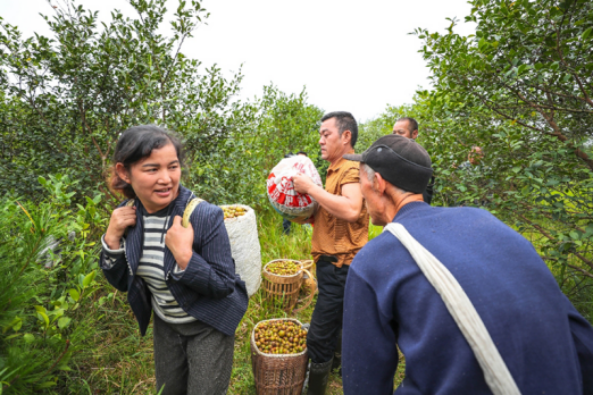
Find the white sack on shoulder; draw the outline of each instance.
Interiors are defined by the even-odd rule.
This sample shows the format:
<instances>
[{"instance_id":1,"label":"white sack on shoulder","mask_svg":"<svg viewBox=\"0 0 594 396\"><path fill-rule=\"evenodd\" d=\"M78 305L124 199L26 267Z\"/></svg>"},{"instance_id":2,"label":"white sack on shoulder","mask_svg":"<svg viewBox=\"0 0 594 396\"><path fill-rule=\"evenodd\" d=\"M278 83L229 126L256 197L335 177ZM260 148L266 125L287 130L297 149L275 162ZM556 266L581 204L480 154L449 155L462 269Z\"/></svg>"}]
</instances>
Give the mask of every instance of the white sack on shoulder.
<instances>
[{"instance_id":1,"label":"white sack on shoulder","mask_svg":"<svg viewBox=\"0 0 594 396\"><path fill-rule=\"evenodd\" d=\"M242 207L246 210L245 214L241 216L225 220L224 222L230 240L232 255L236 265L236 271L245 283L249 297L256 293L259 288L261 280L261 254L258 236L256 217L253 209L245 205L235 204L230 206Z\"/></svg>"}]
</instances>

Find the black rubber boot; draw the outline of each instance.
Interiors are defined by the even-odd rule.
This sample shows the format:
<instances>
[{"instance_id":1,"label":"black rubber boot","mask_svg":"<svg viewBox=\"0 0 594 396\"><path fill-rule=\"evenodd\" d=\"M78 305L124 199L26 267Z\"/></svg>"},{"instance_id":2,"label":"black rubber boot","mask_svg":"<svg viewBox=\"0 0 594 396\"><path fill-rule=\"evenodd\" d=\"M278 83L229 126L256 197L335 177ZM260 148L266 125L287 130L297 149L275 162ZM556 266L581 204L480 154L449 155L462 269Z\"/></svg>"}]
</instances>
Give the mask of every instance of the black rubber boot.
<instances>
[{"instance_id":1,"label":"black rubber boot","mask_svg":"<svg viewBox=\"0 0 594 396\"><path fill-rule=\"evenodd\" d=\"M323 395L325 394L329 376L332 366L332 360L322 363L317 363L311 362L310 370L309 375L309 383L307 393L309 395Z\"/></svg>"}]
</instances>

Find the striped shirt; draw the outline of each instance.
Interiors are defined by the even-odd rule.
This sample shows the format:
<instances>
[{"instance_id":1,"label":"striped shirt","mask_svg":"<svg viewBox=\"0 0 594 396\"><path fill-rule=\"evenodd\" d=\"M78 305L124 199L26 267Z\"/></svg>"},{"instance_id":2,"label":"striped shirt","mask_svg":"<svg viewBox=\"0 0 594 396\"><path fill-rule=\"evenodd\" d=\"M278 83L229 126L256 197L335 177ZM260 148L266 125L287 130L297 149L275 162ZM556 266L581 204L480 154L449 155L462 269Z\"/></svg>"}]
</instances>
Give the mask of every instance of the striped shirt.
<instances>
[{"instance_id":1,"label":"striped shirt","mask_svg":"<svg viewBox=\"0 0 594 396\"><path fill-rule=\"evenodd\" d=\"M166 275L164 266L165 240L165 235L167 231L167 225L169 221L168 207L157 212L150 214L143 210L143 218L144 228L142 252L136 275L141 277L146 283L151 294L152 307L155 313L163 320L169 323L188 323L197 320L186 313L179 305L171 293L165 281ZM109 250L103 242L104 247L108 252L112 256L120 251ZM174 271L176 274L183 272L176 263ZM111 266L115 262L115 258L109 258ZM125 252L122 246L121 253Z\"/></svg>"}]
</instances>

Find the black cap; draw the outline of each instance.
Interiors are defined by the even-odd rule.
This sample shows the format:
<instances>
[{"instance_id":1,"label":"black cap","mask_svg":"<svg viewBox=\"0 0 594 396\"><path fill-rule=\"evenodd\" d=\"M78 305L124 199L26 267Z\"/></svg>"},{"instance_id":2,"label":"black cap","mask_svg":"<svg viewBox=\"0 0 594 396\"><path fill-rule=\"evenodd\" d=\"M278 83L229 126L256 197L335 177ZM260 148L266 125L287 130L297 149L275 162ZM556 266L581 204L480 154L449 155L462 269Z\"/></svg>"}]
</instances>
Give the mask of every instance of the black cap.
<instances>
[{"instance_id":1,"label":"black cap","mask_svg":"<svg viewBox=\"0 0 594 396\"><path fill-rule=\"evenodd\" d=\"M387 181L393 185L406 191L417 193L421 193L425 191L433 173L430 157L424 148L417 143L410 139L399 135L388 135L382 137L375 142L363 154L350 154L342 155L345 159L364 163L377 172Z\"/></svg>"}]
</instances>

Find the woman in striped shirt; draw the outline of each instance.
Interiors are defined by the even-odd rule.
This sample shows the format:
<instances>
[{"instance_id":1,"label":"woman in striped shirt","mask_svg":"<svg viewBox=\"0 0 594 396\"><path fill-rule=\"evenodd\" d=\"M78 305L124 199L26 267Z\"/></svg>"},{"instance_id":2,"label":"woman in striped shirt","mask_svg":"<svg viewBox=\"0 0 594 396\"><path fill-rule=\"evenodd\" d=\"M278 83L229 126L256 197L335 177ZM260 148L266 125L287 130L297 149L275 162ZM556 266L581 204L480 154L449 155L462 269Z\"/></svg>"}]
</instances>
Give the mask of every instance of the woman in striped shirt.
<instances>
[{"instance_id":1,"label":"woman in striped shirt","mask_svg":"<svg viewBox=\"0 0 594 396\"><path fill-rule=\"evenodd\" d=\"M247 308L248 299L244 283L235 272L235 267L221 209L204 201L197 206L190 218L191 227L185 228L181 225L181 217L187 204L194 196L191 191L181 186L182 146L172 134L156 126L138 126L126 130L121 136L116 147L111 187L128 198L113 211L103 242L100 264L107 279L117 289L128 292L128 300L144 336L153 311L154 313L153 331L157 388L164 394L225 394L228 387L233 359L234 333Z\"/></svg>"}]
</instances>

